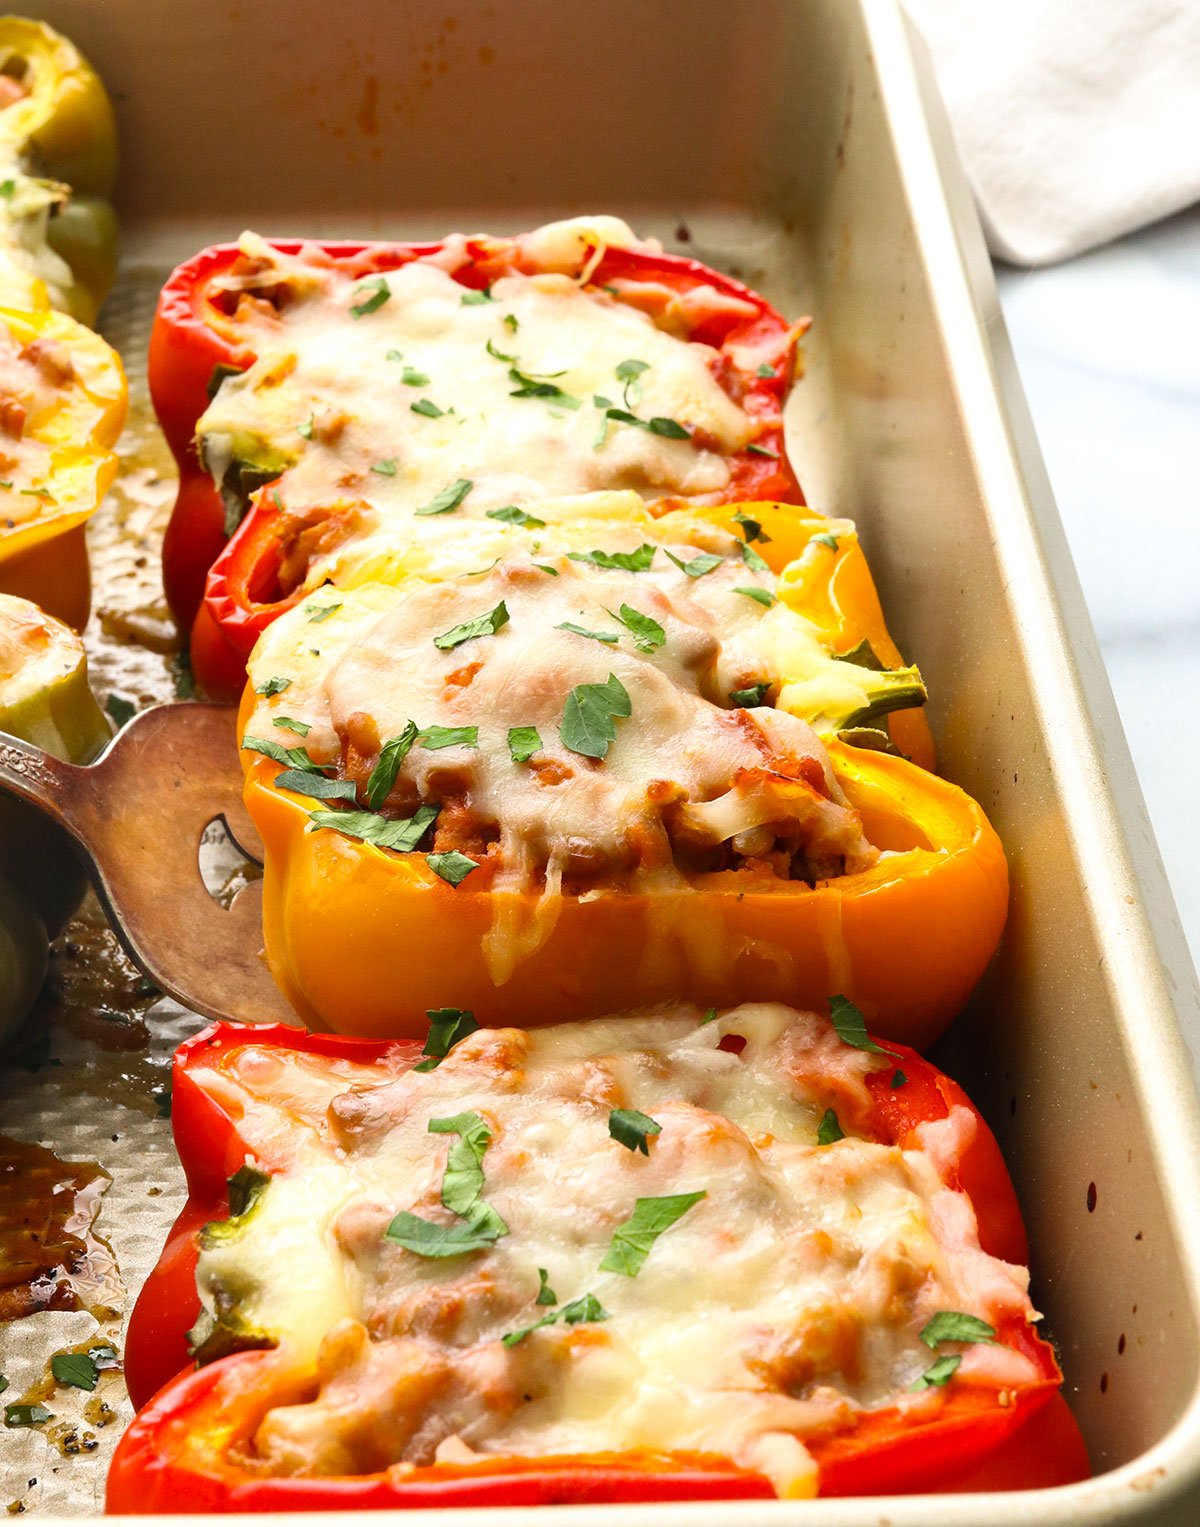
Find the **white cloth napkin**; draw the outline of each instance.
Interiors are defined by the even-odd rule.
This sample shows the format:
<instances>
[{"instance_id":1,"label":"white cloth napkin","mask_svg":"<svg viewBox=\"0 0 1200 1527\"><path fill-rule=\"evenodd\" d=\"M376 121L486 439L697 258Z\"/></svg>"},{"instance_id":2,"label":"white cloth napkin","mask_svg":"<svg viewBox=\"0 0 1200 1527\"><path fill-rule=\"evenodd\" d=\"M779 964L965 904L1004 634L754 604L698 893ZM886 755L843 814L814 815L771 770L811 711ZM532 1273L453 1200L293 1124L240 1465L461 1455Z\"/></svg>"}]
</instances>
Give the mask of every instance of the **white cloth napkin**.
<instances>
[{"instance_id":1,"label":"white cloth napkin","mask_svg":"<svg viewBox=\"0 0 1200 1527\"><path fill-rule=\"evenodd\" d=\"M993 254L1026 266L1062 260L1200 200L1200 0L903 0L910 15L927 42Z\"/></svg>"}]
</instances>

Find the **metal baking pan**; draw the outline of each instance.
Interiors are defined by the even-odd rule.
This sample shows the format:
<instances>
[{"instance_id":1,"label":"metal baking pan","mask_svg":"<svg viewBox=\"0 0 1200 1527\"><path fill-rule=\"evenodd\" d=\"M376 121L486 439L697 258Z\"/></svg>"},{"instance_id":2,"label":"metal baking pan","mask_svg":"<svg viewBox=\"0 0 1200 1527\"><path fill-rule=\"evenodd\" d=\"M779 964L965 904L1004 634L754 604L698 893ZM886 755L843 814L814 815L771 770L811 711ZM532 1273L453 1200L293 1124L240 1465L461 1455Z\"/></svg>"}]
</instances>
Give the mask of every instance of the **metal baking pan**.
<instances>
[{"instance_id":1,"label":"metal baking pan","mask_svg":"<svg viewBox=\"0 0 1200 1527\"><path fill-rule=\"evenodd\" d=\"M813 312L807 374L788 415L793 458L812 502L858 521L895 632L928 677L944 770L983 801L1008 846L1014 881L1010 927L996 965L941 1056L988 1112L1018 1183L1034 1247L1035 1297L1061 1347L1068 1389L1098 1472L1091 1482L1035 1495L544 1509L539 1521L691 1527L1010 1524L1193 1523L1200 1519L1200 1119L1181 1027L1200 1035L1198 991L1013 366L977 221L920 50L892 0L613 0L598 10L547 0L354 0L205 0L185 7L144 0L54 0L31 10L77 40L115 93L123 140L124 277L106 320L133 373L138 418L126 449L133 471L95 531L104 546L94 664L99 684L145 699L165 691L169 637L145 580L170 483L165 455L146 424L142 355L155 289L173 262L250 224L264 233L425 237L453 228L513 230L572 212L605 210L752 283L788 313ZM160 1005L145 1020L154 1037L119 1068L80 1023L50 1029L55 1066L10 1070L0 1080L0 1129L109 1169L96 1228L112 1247L128 1301L146 1272L180 1197L179 1175L151 1093L188 1016ZM95 1512L113 1424L84 1456L60 1460L40 1433L5 1432L0 1466L14 1498L45 1515ZM46 1357L32 1346L80 1339L47 1322L92 1318L39 1315L0 1329L20 1385ZM509 1511L404 1513L409 1522L509 1522ZM109 1408L125 1416L115 1378ZM119 645L132 631L150 650Z\"/></svg>"}]
</instances>

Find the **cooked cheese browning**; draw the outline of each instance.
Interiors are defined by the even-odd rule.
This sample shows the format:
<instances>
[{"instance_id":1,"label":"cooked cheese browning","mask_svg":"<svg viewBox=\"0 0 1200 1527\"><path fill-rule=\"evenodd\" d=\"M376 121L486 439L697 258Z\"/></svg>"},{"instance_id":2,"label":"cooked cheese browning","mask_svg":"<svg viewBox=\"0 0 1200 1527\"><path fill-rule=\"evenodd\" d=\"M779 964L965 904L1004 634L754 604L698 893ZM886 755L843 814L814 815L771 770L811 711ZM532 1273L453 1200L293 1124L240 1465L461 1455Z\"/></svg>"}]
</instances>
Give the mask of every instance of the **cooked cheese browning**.
<instances>
[{"instance_id":1,"label":"cooked cheese browning","mask_svg":"<svg viewBox=\"0 0 1200 1527\"><path fill-rule=\"evenodd\" d=\"M717 1453L768 1476L781 1494L814 1494L817 1481L805 1439L853 1426L861 1413L889 1405L920 1412L942 1404L942 1390L910 1391L932 1360L918 1336L935 1312L953 1309L1010 1330L1033 1318L1025 1272L981 1252L971 1203L942 1177L973 1120L958 1108L919 1151L873 1140L867 1075L891 1062L841 1044L826 1021L776 1005L752 1005L703 1024L691 1009L531 1031L480 1031L462 1040L432 1072L401 1071L394 1057L371 1069L246 1043L214 1069L190 1072L231 1113L271 1182L240 1228L201 1253L198 1278L206 1305L229 1322L276 1339L285 1363L317 1366L311 1400L267 1411L244 1461L271 1473L351 1473L492 1455L550 1456L647 1449ZM395 1215L412 1214L447 1232L464 1223L444 1202L470 1117L483 1127L480 1197L503 1226L491 1243L460 1255L432 1259L384 1237ZM610 1247L639 1200L702 1194L650 1241L636 1270L612 1271ZM953 1345L963 1356L955 1381L1005 1388L1036 1378L1030 1358L1004 1344ZM640 1110L661 1127L640 1154L609 1134L612 1109ZM846 1137L821 1146L817 1129L832 1108ZM452 1120L458 1132L431 1132L430 1120Z\"/></svg>"},{"instance_id":2,"label":"cooked cheese browning","mask_svg":"<svg viewBox=\"0 0 1200 1527\"><path fill-rule=\"evenodd\" d=\"M523 267L492 281L486 297L454 278L469 258L461 235L439 252L375 277L354 281L310 250L299 256L283 255L252 234L242 236L243 259L216 295L230 306L258 361L242 375L225 378L196 432L208 468L233 500L250 486L280 474L278 500L300 525L352 502L366 518L344 528L350 536L374 523L402 524L458 481L471 485L459 512L472 518L512 504L530 511L545 499L626 491L650 502L670 497L713 502L730 484L729 457L753 442L758 426L718 380L729 368L717 349L688 339L689 324L708 314L717 295L707 289L664 305L644 289L597 288L584 284L605 243L632 244L630 231L610 218L552 225L516 241L506 263Z\"/></svg>"},{"instance_id":3,"label":"cooked cheese browning","mask_svg":"<svg viewBox=\"0 0 1200 1527\"><path fill-rule=\"evenodd\" d=\"M874 857L828 766L823 746L804 719L761 702L780 687L779 658L792 653L818 671L829 659L804 621L782 602L760 603L747 589L772 599L773 576L712 552L697 575L695 548L646 546L626 552L640 572L559 556L548 562L510 556L474 579L318 591L267 629L251 661L251 683L264 694L246 729L250 738L278 735L276 716L303 724L308 757L356 782L361 806L386 747L416 728L422 733L403 754L382 807L393 817L409 820L422 805L440 808L431 843L437 852L465 853L496 889L544 891L537 912L501 909L487 951L498 982L553 929L560 887L678 885L681 873L746 866L772 877L817 879L866 866ZM513 748L508 734L519 728L537 732L529 748ZM291 680L281 692L268 694L272 677ZM610 545L577 555L613 558ZM607 695L600 722L591 708ZM456 728L455 739L428 732Z\"/></svg>"}]
</instances>

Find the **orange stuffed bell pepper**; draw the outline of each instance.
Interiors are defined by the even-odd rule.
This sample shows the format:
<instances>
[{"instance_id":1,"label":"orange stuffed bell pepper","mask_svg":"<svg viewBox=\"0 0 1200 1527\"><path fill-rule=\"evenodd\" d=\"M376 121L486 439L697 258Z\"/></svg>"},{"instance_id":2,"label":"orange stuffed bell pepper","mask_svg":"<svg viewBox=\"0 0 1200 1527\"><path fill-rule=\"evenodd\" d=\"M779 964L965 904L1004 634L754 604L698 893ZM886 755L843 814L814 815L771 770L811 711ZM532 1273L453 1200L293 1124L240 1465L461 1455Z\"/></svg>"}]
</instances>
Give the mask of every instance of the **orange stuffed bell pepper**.
<instances>
[{"instance_id":1,"label":"orange stuffed bell pepper","mask_svg":"<svg viewBox=\"0 0 1200 1527\"><path fill-rule=\"evenodd\" d=\"M116 474L117 460L112 448L123 426L127 405L126 383L119 357L103 340L65 315L49 311L28 314L0 308L0 591L23 596L79 629L86 622L90 600L90 584L84 528Z\"/></svg>"},{"instance_id":2,"label":"orange stuffed bell pepper","mask_svg":"<svg viewBox=\"0 0 1200 1527\"><path fill-rule=\"evenodd\" d=\"M462 1012L435 1012L425 1048L220 1024L184 1044L174 1060L172 1125L188 1181L189 1199L130 1319L125 1368L139 1414L118 1446L108 1481L109 1511L314 1510L1030 1489L1086 1478L1089 1461L1028 1293L1027 1248L1019 1206L995 1139L960 1087L912 1051L878 1044L851 1003L831 997L829 1018L766 1003L720 1011L681 1006L528 1032L479 1030Z\"/></svg>"},{"instance_id":3,"label":"orange stuffed bell pepper","mask_svg":"<svg viewBox=\"0 0 1200 1527\"><path fill-rule=\"evenodd\" d=\"M309 1023L378 1037L421 1033L424 1010L451 1000L489 1024L527 1024L670 999L816 1001L830 988L846 992L882 1033L924 1046L962 1006L994 950L1006 918L1007 876L1003 852L981 809L960 790L905 759L840 743L836 734L889 707L889 686L922 700L919 674L862 667L853 649L884 642L873 601L862 604L863 626L841 612L830 652L831 573L848 566L852 527L826 520L801 547L786 548L782 510L777 552L801 551L777 576L751 542L711 524L651 542L636 521L572 525L579 549L564 553L543 528L473 575L321 587L274 621L256 646L240 722L248 808L265 843L264 928L268 959L281 988Z\"/></svg>"}]
</instances>

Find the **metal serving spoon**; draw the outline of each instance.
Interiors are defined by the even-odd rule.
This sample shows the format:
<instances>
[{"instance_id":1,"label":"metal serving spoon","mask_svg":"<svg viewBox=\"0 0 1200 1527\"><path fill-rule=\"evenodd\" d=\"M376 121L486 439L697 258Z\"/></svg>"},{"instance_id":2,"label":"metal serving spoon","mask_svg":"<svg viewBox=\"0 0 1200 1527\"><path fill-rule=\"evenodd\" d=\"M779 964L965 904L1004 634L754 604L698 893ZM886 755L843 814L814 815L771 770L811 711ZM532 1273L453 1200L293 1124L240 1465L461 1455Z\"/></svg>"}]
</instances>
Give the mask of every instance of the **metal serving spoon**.
<instances>
[{"instance_id":1,"label":"metal serving spoon","mask_svg":"<svg viewBox=\"0 0 1200 1527\"><path fill-rule=\"evenodd\" d=\"M275 985L262 956L261 881L246 883L226 908L206 889L199 863L201 843L214 823L223 823L237 848L252 862L262 864L261 842L244 808L234 745L234 708L191 702L147 708L123 728L100 758L86 767L64 762L23 741L0 733L0 790L23 799L65 829L79 851L112 926L132 960L163 991L202 1016L255 1023L300 1021Z\"/></svg>"}]
</instances>

